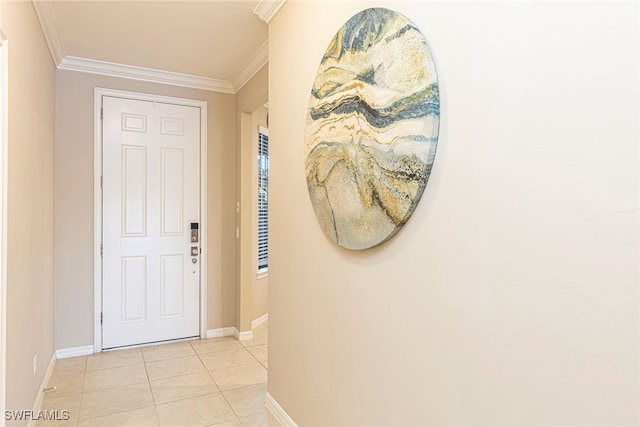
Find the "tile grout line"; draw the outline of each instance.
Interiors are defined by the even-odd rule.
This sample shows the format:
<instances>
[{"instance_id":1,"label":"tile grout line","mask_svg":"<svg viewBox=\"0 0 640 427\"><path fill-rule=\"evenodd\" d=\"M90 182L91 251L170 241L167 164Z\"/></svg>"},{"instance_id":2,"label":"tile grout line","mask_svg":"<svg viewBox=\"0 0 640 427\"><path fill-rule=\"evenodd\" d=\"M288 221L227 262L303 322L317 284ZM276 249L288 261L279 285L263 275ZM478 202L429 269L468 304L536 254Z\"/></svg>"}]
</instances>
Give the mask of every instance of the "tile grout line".
<instances>
[{"instance_id":1,"label":"tile grout line","mask_svg":"<svg viewBox=\"0 0 640 427\"><path fill-rule=\"evenodd\" d=\"M85 392L84 390L86 379L89 356L84 356L85 360L84 361L84 368L83 373L82 386L80 396L80 402L78 406L78 410L77 419L76 425L79 425L80 421L80 416L82 408L82 404L84 400L84 396Z\"/></svg>"},{"instance_id":2,"label":"tile grout line","mask_svg":"<svg viewBox=\"0 0 640 427\"><path fill-rule=\"evenodd\" d=\"M239 415L233 407L227 397L225 393L226 392L234 390L238 390L247 387L251 387L252 385L234 388L232 389L222 390L218 384L213 377L212 372L217 369L208 369L207 366L201 356L201 354L196 351L197 355L201 362L204 366L208 374L214 382L220 393L229 407L232 411L235 416L235 418L240 424L245 425L241 420ZM236 340L241 346L240 348L228 350L223 350L216 352L206 353L202 353L204 354L221 353L219 352L228 351L245 350L256 362L260 364L264 367L260 361L238 340ZM244 363L242 364L218 369L218 370L236 367L237 366L244 366L250 363Z\"/></svg>"},{"instance_id":3,"label":"tile grout line","mask_svg":"<svg viewBox=\"0 0 640 427\"><path fill-rule=\"evenodd\" d=\"M154 411L156 416L156 419L159 425L162 426L159 413L158 410L158 404L157 404L155 396L153 392L153 388L151 386L151 380L150 380L147 368L147 362L145 358L143 352L142 356L144 364L144 366L148 384L152 399Z\"/></svg>"},{"instance_id":4,"label":"tile grout line","mask_svg":"<svg viewBox=\"0 0 640 427\"><path fill-rule=\"evenodd\" d=\"M138 349L136 353L140 355L145 371L145 381L95 390L91 392L86 391L87 377L90 372L97 372L138 365L140 363L127 363L123 365L114 366L98 369L89 370L90 360L91 356L84 356L84 360L83 367L81 371L82 379L76 426L86 421L152 407L135 408L110 414L106 414L94 417L90 417L85 420L80 420L80 413L87 395L91 393L96 392L146 383L151 396L157 422L160 423L160 417L156 397L151 386L151 381L148 370L148 364L161 361L170 360L193 356L193 354L186 356L175 356L149 361L145 358L143 349ZM232 388L223 391L215 380L212 373L215 369L209 370L203 359L205 354L212 354L232 350L238 350L242 349L249 353L253 361L230 366L222 369L231 368L256 363L260 364L268 373L268 369L248 348L266 344L258 344L255 346L246 346L237 340L229 341L241 344L238 348L226 350L220 350L201 353L196 350L195 344L199 344L206 340L191 340L188 347L195 355L208 376L215 386L217 391L213 393L208 393L197 396L191 396L165 403L169 403L177 401L186 400L192 398L220 393L235 417L236 421L241 422L239 415L233 407L224 392L227 392L257 385L253 384L246 386ZM184 375L177 375L161 379L173 378ZM104 353L95 356L106 355L102 357L109 357ZM200 371L193 374L202 374Z\"/></svg>"},{"instance_id":5,"label":"tile grout line","mask_svg":"<svg viewBox=\"0 0 640 427\"><path fill-rule=\"evenodd\" d=\"M207 369L206 364L204 368L208 370L207 371L210 377L211 377L218 388L223 398L235 416L236 420L241 424L243 424L240 420L240 418L238 414L229 401L223 390L220 387L213 377L211 371ZM201 362L204 364L204 361Z\"/></svg>"},{"instance_id":6,"label":"tile grout line","mask_svg":"<svg viewBox=\"0 0 640 427\"><path fill-rule=\"evenodd\" d=\"M86 356L84 377L83 378L83 385L81 395L81 402L78 417L78 421L76 425L78 425L82 422L98 419L133 411L148 408L146 407L129 409L124 411L117 412L110 414L106 414L87 418L83 420L80 420L80 411L85 394L95 393L113 389L126 387L134 385L143 384L144 382L122 385L85 392L85 386L87 373L104 371L108 370L140 365L140 363L136 364L129 364L101 369L98 369L90 371L87 370L89 358L89 356ZM144 362L144 358L140 350L140 354L142 359L142 365L145 365L145 374L146 372L146 366ZM153 394L151 394L152 400L153 402ZM150 390L150 386L147 381L149 388ZM109 354L103 352L102 354Z\"/></svg>"}]
</instances>

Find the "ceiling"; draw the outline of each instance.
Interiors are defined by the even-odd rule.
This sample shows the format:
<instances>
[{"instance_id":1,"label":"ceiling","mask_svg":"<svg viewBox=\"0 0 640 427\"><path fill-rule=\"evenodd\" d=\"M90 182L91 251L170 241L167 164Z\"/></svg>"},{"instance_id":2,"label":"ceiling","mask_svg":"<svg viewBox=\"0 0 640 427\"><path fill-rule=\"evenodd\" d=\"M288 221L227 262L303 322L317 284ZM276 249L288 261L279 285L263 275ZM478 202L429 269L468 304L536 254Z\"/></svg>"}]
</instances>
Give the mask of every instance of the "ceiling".
<instances>
[{"instance_id":1,"label":"ceiling","mask_svg":"<svg viewBox=\"0 0 640 427\"><path fill-rule=\"evenodd\" d=\"M247 0L229 0L171 1L155 0L133 1L102 1L34 0L33 3L41 23L54 60L58 68L125 76L145 75L152 81L154 76L166 83L234 93L268 61L268 21L285 1Z\"/></svg>"}]
</instances>

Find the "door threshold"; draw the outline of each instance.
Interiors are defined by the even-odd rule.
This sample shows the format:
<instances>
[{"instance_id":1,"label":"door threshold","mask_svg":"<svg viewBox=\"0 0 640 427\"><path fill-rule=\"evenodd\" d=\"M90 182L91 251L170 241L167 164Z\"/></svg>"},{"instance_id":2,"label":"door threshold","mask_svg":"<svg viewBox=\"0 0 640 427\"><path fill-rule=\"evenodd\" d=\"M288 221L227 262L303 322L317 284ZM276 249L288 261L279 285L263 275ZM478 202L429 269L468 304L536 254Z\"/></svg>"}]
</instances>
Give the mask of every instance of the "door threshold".
<instances>
[{"instance_id":1,"label":"door threshold","mask_svg":"<svg viewBox=\"0 0 640 427\"><path fill-rule=\"evenodd\" d=\"M102 349L102 352L108 352L122 350L133 349L138 348L155 346L173 343L177 343L201 339L199 335L196 336L167 340L138 344L125 346L114 347Z\"/></svg>"}]
</instances>

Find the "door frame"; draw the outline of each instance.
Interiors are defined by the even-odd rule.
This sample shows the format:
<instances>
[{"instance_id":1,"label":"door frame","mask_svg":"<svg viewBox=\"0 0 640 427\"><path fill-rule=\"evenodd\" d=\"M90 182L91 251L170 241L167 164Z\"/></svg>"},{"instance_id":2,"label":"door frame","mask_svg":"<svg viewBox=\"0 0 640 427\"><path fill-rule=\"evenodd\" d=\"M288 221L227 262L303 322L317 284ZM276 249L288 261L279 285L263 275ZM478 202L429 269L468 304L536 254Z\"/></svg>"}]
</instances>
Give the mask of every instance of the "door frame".
<instances>
[{"instance_id":1,"label":"door frame","mask_svg":"<svg viewBox=\"0 0 640 427\"><path fill-rule=\"evenodd\" d=\"M102 236L102 190L101 186L102 168L102 125L101 112L103 96L110 96L135 100L165 103L184 106L196 107L200 109L200 233L201 237L200 246L201 250L200 263L200 338L206 338L207 312L207 218L207 101L163 96L95 87L94 92L94 219L94 331L94 353L102 352L102 324L101 320L102 306L102 256L101 252Z\"/></svg>"}]
</instances>

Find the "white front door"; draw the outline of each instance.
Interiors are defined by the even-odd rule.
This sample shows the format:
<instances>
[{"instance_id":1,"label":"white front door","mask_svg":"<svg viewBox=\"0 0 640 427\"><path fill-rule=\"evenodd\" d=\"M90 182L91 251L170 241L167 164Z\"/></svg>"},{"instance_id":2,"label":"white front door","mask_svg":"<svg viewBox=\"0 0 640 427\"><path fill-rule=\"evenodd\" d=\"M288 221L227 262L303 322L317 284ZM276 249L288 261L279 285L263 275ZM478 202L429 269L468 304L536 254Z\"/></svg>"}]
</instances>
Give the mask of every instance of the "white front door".
<instances>
[{"instance_id":1,"label":"white front door","mask_svg":"<svg viewBox=\"0 0 640 427\"><path fill-rule=\"evenodd\" d=\"M200 162L199 155L200 133L200 109L195 107L103 96L102 156L103 162L103 210L102 345L103 349L183 338L200 336L200 267L199 242L192 241L192 230L200 224Z\"/></svg>"}]
</instances>

